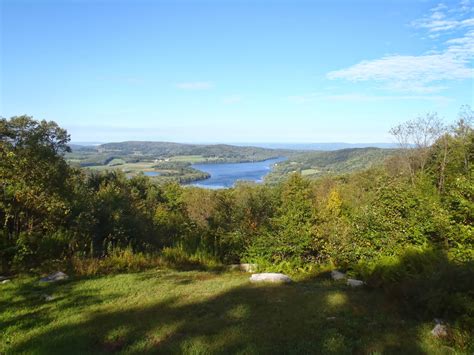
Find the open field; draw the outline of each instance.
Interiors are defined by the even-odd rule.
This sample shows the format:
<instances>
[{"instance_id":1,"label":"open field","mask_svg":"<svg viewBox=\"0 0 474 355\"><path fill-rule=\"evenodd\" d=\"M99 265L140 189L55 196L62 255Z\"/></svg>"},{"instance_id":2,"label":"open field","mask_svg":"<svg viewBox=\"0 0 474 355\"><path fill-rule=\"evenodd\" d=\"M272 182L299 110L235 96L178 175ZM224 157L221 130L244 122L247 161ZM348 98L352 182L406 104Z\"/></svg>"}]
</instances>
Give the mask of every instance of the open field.
<instances>
[{"instance_id":1,"label":"open field","mask_svg":"<svg viewBox=\"0 0 474 355\"><path fill-rule=\"evenodd\" d=\"M419 322L405 317L381 293L360 289L350 289L344 284L324 278L311 278L283 286L255 285L248 281L249 275L242 273L216 273L193 271L152 270L146 272L70 280L56 284L40 284L36 278L17 279L0 287L0 353L103 353L110 352L133 353L251 353L326 353L330 354L359 353L452 353L452 349L434 340L430 334L433 322ZM51 295L54 300L43 300L44 295Z\"/></svg>"},{"instance_id":2,"label":"open field","mask_svg":"<svg viewBox=\"0 0 474 355\"><path fill-rule=\"evenodd\" d=\"M195 163L200 163L208 161L214 159L203 157L205 156L199 155L184 155L180 156L174 156L169 158L170 161L182 162Z\"/></svg>"},{"instance_id":3,"label":"open field","mask_svg":"<svg viewBox=\"0 0 474 355\"><path fill-rule=\"evenodd\" d=\"M136 173L148 171L154 171L153 165L155 165L155 163L150 161L140 161L142 162L132 163L126 163L118 165L108 165L92 166L88 167L88 169L99 170L111 170L115 169L120 170L125 172L129 172Z\"/></svg>"}]
</instances>

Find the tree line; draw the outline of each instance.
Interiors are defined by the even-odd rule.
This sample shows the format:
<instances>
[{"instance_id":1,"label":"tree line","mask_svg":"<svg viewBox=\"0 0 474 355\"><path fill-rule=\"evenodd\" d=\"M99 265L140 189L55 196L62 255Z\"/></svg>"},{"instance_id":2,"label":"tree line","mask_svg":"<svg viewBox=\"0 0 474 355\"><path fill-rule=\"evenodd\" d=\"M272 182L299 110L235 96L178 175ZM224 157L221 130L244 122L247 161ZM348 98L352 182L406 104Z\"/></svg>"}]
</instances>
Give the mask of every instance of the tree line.
<instances>
[{"instance_id":1,"label":"tree line","mask_svg":"<svg viewBox=\"0 0 474 355\"><path fill-rule=\"evenodd\" d=\"M213 191L173 184L156 184L143 176L128 178L118 171L89 172L69 166L64 159L70 136L54 122L36 121L26 115L1 120L1 182L0 219L2 223L0 251L3 271L39 265L46 259L66 259L74 255L104 257L110 248L131 246L136 251L158 252L165 246L179 246L190 253L201 251L226 263L255 260L273 265L284 262L300 267L310 263L329 263L349 267L360 261L384 255L395 255L409 246L441 248L458 260L473 260L473 221L474 217L472 163L474 151L473 114L469 107L464 107L456 124L445 128L436 114L429 114L395 127L392 132L401 144L400 154L391 157L382 164L365 171L346 175L307 180L298 174L293 174L284 182L274 185L239 184L233 189Z\"/></svg>"}]
</instances>

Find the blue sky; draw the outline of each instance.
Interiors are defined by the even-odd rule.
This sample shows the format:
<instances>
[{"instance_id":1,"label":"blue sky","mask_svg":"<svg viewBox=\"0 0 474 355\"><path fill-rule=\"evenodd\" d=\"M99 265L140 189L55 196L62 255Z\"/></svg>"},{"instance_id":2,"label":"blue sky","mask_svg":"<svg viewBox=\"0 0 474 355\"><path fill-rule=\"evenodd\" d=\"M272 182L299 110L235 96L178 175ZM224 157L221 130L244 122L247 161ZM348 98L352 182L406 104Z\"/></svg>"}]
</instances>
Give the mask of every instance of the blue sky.
<instances>
[{"instance_id":1,"label":"blue sky","mask_svg":"<svg viewBox=\"0 0 474 355\"><path fill-rule=\"evenodd\" d=\"M456 1L395 0L377 1L222 0L126 1L45 1L1 0L1 70L0 115L4 117L28 113L38 119L54 120L69 131L73 141L159 140L190 142L390 142L389 129L398 123L428 112L437 112L448 121L454 121L461 104L473 105L474 7L468 0Z\"/></svg>"}]
</instances>

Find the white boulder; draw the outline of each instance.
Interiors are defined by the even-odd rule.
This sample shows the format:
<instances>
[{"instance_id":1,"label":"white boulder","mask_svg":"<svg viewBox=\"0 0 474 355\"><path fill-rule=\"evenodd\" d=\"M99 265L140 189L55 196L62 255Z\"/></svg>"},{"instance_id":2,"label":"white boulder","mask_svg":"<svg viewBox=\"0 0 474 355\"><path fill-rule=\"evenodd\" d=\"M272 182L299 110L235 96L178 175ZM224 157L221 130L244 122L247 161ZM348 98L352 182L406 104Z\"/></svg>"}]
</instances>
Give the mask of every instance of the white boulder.
<instances>
[{"instance_id":1,"label":"white boulder","mask_svg":"<svg viewBox=\"0 0 474 355\"><path fill-rule=\"evenodd\" d=\"M284 274L280 273L257 273L259 274L255 274L251 275L250 280L252 282L258 283L259 282L280 283L288 283L292 282L291 278Z\"/></svg>"},{"instance_id":2,"label":"white boulder","mask_svg":"<svg viewBox=\"0 0 474 355\"><path fill-rule=\"evenodd\" d=\"M60 271L57 272L52 274L51 274L46 277L40 279L41 282L55 282L68 279L68 275Z\"/></svg>"},{"instance_id":3,"label":"white boulder","mask_svg":"<svg viewBox=\"0 0 474 355\"><path fill-rule=\"evenodd\" d=\"M333 280L342 280L346 278L346 275L343 273L337 270L332 270L331 272L331 276Z\"/></svg>"},{"instance_id":4,"label":"white boulder","mask_svg":"<svg viewBox=\"0 0 474 355\"><path fill-rule=\"evenodd\" d=\"M347 285L353 287L360 287L364 285L364 282L360 280L354 279L349 279L351 278L347 279Z\"/></svg>"},{"instance_id":5,"label":"white boulder","mask_svg":"<svg viewBox=\"0 0 474 355\"><path fill-rule=\"evenodd\" d=\"M446 325L438 324L432 329L431 333L434 337L438 338L442 338L447 337L448 333Z\"/></svg>"}]
</instances>

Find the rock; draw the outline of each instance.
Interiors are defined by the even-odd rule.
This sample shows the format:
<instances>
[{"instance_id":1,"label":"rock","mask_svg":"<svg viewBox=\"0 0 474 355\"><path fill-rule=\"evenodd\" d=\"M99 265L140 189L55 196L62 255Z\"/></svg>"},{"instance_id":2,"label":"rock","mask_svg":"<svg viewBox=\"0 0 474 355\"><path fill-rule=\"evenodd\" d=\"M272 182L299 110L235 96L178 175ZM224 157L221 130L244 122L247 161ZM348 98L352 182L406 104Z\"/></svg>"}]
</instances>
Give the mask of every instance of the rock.
<instances>
[{"instance_id":1,"label":"rock","mask_svg":"<svg viewBox=\"0 0 474 355\"><path fill-rule=\"evenodd\" d=\"M2 276L0 276L0 281L3 281L8 279L8 277Z\"/></svg>"},{"instance_id":2,"label":"rock","mask_svg":"<svg viewBox=\"0 0 474 355\"><path fill-rule=\"evenodd\" d=\"M353 287L360 287L364 285L364 282L360 280L354 279L349 279L351 278L347 279L347 285Z\"/></svg>"},{"instance_id":3,"label":"rock","mask_svg":"<svg viewBox=\"0 0 474 355\"><path fill-rule=\"evenodd\" d=\"M41 282L55 282L68 279L68 275L60 271L57 272L52 274L51 274L46 277L40 279Z\"/></svg>"},{"instance_id":4,"label":"rock","mask_svg":"<svg viewBox=\"0 0 474 355\"><path fill-rule=\"evenodd\" d=\"M342 280L346 278L346 275L343 273L337 270L332 270L331 272L331 276L333 280Z\"/></svg>"},{"instance_id":5,"label":"rock","mask_svg":"<svg viewBox=\"0 0 474 355\"><path fill-rule=\"evenodd\" d=\"M233 271L253 272L254 272L257 270L258 266L257 264L241 263L243 264L235 264L229 265L229 269Z\"/></svg>"},{"instance_id":6,"label":"rock","mask_svg":"<svg viewBox=\"0 0 474 355\"><path fill-rule=\"evenodd\" d=\"M259 274L255 274L251 275L250 280L252 282L261 282L280 283L288 283L292 282L291 278L284 274L280 273L257 273Z\"/></svg>"},{"instance_id":7,"label":"rock","mask_svg":"<svg viewBox=\"0 0 474 355\"><path fill-rule=\"evenodd\" d=\"M439 338L443 338L447 336L448 334L447 328L446 325L438 324L432 329L431 333L434 337Z\"/></svg>"},{"instance_id":8,"label":"rock","mask_svg":"<svg viewBox=\"0 0 474 355\"><path fill-rule=\"evenodd\" d=\"M332 317L328 317L325 319L330 320L336 320L337 318L333 316Z\"/></svg>"},{"instance_id":9,"label":"rock","mask_svg":"<svg viewBox=\"0 0 474 355\"><path fill-rule=\"evenodd\" d=\"M11 280L7 279L4 280L0 283L5 284L11 282Z\"/></svg>"},{"instance_id":10,"label":"rock","mask_svg":"<svg viewBox=\"0 0 474 355\"><path fill-rule=\"evenodd\" d=\"M54 299L54 297L50 295L44 294L42 295L42 299L48 302L49 301L55 300Z\"/></svg>"}]
</instances>

